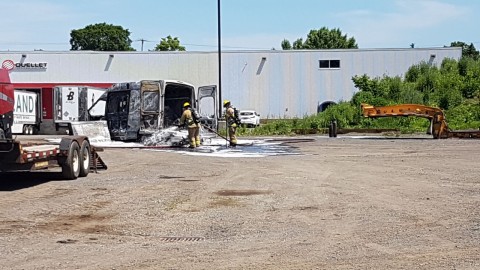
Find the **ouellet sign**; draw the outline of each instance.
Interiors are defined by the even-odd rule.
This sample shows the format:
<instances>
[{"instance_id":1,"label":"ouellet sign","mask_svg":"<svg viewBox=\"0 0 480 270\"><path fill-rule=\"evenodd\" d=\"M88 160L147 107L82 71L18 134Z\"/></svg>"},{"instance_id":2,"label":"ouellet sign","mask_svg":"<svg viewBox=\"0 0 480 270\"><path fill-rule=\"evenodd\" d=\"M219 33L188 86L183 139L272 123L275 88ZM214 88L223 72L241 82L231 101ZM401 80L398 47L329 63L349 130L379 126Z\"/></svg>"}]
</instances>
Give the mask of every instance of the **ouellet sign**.
<instances>
[{"instance_id":1,"label":"ouellet sign","mask_svg":"<svg viewBox=\"0 0 480 270\"><path fill-rule=\"evenodd\" d=\"M45 62L15 62L11 60L4 60L1 65L1 68L8 70L19 69L27 70L31 70L46 69L47 67L47 63Z\"/></svg>"}]
</instances>

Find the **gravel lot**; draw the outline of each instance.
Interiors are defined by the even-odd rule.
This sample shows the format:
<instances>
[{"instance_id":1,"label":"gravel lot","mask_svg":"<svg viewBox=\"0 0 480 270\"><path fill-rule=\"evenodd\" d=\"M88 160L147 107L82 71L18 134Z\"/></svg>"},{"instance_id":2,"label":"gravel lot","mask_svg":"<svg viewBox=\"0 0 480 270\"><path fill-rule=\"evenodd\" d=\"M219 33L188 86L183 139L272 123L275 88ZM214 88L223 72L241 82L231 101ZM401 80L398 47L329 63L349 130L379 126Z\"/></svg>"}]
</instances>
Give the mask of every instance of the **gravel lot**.
<instances>
[{"instance_id":1,"label":"gravel lot","mask_svg":"<svg viewBox=\"0 0 480 270\"><path fill-rule=\"evenodd\" d=\"M108 166L108 170L72 181L61 180L51 173L17 174L0 174L0 269L480 269L480 140L438 140L419 138L341 138L310 137L311 141L289 142L301 155L246 157L191 156L173 152L148 151L137 149L106 149L100 154Z\"/></svg>"}]
</instances>

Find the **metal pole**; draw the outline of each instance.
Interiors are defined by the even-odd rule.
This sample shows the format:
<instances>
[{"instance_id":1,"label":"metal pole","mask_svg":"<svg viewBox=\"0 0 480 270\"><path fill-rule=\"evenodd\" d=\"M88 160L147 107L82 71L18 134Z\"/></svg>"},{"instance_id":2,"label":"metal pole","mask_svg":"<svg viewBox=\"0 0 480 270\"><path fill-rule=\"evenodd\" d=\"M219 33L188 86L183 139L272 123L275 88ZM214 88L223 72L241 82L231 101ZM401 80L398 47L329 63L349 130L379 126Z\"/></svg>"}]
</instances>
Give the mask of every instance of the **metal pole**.
<instances>
[{"instance_id":1,"label":"metal pole","mask_svg":"<svg viewBox=\"0 0 480 270\"><path fill-rule=\"evenodd\" d=\"M220 9L221 11L220 4L220 0L217 0L217 8L218 28L218 87L219 107L219 117L222 113L222 82L221 77L222 79L221 70L221 14Z\"/></svg>"},{"instance_id":2,"label":"metal pole","mask_svg":"<svg viewBox=\"0 0 480 270\"><path fill-rule=\"evenodd\" d=\"M222 113L223 108L222 104L222 77L221 72L222 68L221 61L221 9L220 0L217 0L217 13L218 23L217 21L218 27L218 82L219 104L219 115L223 114ZM226 113L225 112L225 117L226 135L225 139L226 141L226 145L228 148L228 129Z\"/></svg>"}]
</instances>

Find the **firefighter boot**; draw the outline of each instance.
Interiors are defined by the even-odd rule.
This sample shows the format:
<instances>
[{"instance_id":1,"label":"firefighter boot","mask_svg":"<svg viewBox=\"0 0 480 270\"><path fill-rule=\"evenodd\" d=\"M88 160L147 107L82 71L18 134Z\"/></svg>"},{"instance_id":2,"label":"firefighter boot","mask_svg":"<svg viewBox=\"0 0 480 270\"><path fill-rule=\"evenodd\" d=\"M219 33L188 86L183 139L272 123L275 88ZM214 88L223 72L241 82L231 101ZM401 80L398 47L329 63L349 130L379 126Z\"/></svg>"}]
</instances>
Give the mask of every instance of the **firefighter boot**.
<instances>
[{"instance_id":1,"label":"firefighter boot","mask_svg":"<svg viewBox=\"0 0 480 270\"><path fill-rule=\"evenodd\" d=\"M199 137L197 137L196 140L196 147L200 147L201 143L201 141Z\"/></svg>"},{"instance_id":2,"label":"firefighter boot","mask_svg":"<svg viewBox=\"0 0 480 270\"><path fill-rule=\"evenodd\" d=\"M192 149L196 147L196 143L194 138L193 137L190 141L189 149L190 148Z\"/></svg>"}]
</instances>

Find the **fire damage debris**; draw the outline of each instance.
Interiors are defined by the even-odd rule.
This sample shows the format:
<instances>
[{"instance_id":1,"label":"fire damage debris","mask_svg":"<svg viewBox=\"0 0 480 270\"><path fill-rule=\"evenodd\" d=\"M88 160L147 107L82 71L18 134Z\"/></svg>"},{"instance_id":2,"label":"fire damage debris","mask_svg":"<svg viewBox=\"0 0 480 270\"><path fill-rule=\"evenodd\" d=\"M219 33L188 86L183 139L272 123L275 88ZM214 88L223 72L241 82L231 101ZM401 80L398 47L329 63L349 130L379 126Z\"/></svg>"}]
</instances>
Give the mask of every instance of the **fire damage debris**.
<instances>
[{"instance_id":1,"label":"fire damage debris","mask_svg":"<svg viewBox=\"0 0 480 270\"><path fill-rule=\"evenodd\" d=\"M188 145L188 132L175 126L162 129L143 139L143 144L146 146L166 146L179 147L183 146Z\"/></svg>"},{"instance_id":2,"label":"fire damage debris","mask_svg":"<svg viewBox=\"0 0 480 270\"><path fill-rule=\"evenodd\" d=\"M230 148L227 140L218 134L202 127L201 132L202 145L194 149L188 149L188 130L177 126L172 126L161 129L148 136L146 136L140 141L124 141L112 140L110 136L106 125L98 122L79 122L72 125L75 134L80 134L87 133L92 139L92 145L104 148L134 148L178 152L184 154L194 155L217 156L242 157L259 157L281 155L295 155L299 153L294 148L289 145L293 140L288 138L280 139L262 139L255 140L243 139L239 139L236 148Z\"/></svg>"}]
</instances>

